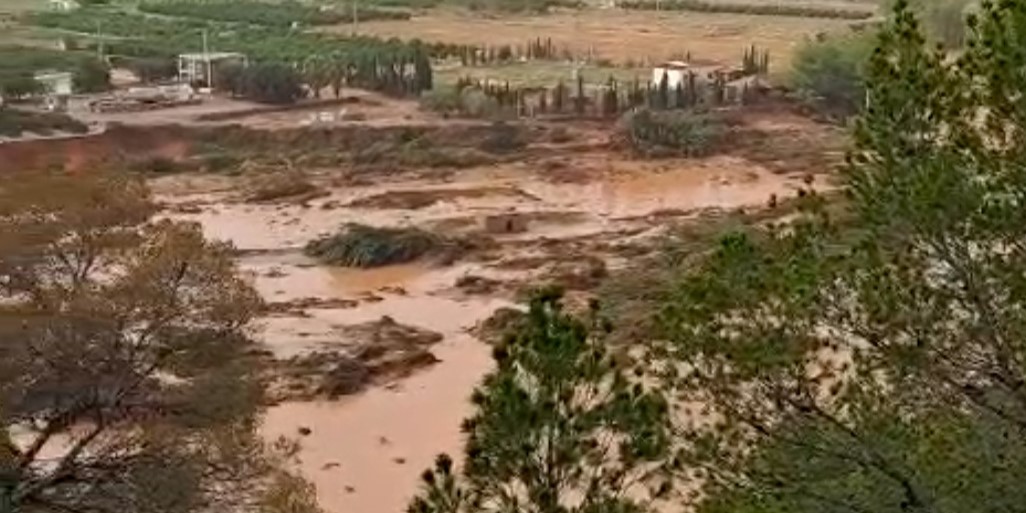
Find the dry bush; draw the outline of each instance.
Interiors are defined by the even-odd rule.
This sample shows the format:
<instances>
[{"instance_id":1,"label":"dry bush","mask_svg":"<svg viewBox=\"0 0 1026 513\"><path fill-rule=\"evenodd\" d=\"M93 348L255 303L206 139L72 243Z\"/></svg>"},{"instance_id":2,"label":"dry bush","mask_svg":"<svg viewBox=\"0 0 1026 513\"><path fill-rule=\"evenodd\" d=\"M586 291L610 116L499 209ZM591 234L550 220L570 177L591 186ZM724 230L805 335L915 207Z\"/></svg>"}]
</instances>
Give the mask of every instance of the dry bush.
<instances>
[{"instance_id":1,"label":"dry bush","mask_svg":"<svg viewBox=\"0 0 1026 513\"><path fill-rule=\"evenodd\" d=\"M300 173L288 172L284 173L270 173L255 180L245 198L246 202L253 202L257 203L278 201L282 199L305 200L324 195L326 191L316 186Z\"/></svg>"}]
</instances>

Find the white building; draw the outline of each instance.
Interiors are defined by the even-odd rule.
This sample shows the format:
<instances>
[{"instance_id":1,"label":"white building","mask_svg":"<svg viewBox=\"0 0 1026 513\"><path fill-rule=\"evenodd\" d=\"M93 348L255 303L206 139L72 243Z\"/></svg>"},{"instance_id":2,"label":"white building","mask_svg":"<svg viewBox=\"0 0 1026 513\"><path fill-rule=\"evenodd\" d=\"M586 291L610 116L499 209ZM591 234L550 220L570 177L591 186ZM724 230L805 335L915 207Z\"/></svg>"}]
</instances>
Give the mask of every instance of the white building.
<instances>
[{"instance_id":1,"label":"white building","mask_svg":"<svg viewBox=\"0 0 1026 513\"><path fill-rule=\"evenodd\" d=\"M72 94L73 88L73 75L69 72L39 72L34 74L34 79L41 84L49 95L62 96L67 96Z\"/></svg>"},{"instance_id":2,"label":"white building","mask_svg":"<svg viewBox=\"0 0 1026 513\"><path fill-rule=\"evenodd\" d=\"M75 0L49 0L48 4L51 10L65 12L74 10L80 7L80 4Z\"/></svg>"},{"instance_id":3,"label":"white building","mask_svg":"<svg viewBox=\"0 0 1026 513\"><path fill-rule=\"evenodd\" d=\"M669 89L675 89L679 86L684 86L686 82L690 66L686 63L682 61L669 61L653 68L652 83L658 86L661 82L664 76L666 76Z\"/></svg>"}]
</instances>

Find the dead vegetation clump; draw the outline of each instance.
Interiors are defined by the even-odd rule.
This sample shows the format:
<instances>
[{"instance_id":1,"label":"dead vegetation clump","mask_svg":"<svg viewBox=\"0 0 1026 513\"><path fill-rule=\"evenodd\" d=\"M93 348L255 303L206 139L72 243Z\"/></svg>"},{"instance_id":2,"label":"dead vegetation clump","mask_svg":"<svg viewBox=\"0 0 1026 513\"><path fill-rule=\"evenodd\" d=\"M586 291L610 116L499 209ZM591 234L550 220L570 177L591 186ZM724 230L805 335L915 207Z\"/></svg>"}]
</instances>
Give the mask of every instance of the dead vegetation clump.
<instances>
[{"instance_id":1,"label":"dead vegetation clump","mask_svg":"<svg viewBox=\"0 0 1026 513\"><path fill-rule=\"evenodd\" d=\"M286 200L297 202L302 202L328 195L327 191L315 185L300 173L289 172L287 173L268 173L255 178L249 187L244 199L246 202L257 203L265 203Z\"/></svg>"},{"instance_id":2,"label":"dead vegetation clump","mask_svg":"<svg viewBox=\"0 0 1026 513\"><path fill-rule=\"evenodd\" d=\"M471 234L459 237L446 237L415 227L376 227L355 223L347 223L335 234L311 241L304 249L305 254L329 265L366 268L405 263L427 257L442 265L448 265L470 253L487 251L496 248L495 240L485 235Z\"/></svg>"},{"instance_id":3,"label":"dead vegetation clump","mask_svg":"<svg viewBox=\"0 0 1026 513\"><path fill-rule=\"evenodd\" d=\"M359 301L351 299L341 298L331 298L305 297L299 299L288 301L270 302L265 304L264 312L267 314L288 316L305 315L305 311L309 309L345 309L354 308L359 305Z\"/></svg>"},{"instance_id":4,"label":"dead vegetation clump","mask_svg":"<svg viewBox=\"0 0 1026 513\"><path fill-rule=\"evenodd\" d=\"M421 167L436 168L441 167L464 168L490 163L494 160L483 152L475 148L455 147L432 144L429 140L418 138L407 142L379 141L371 144L362 149L354 151L351 158L354 164L375 169L397 167Z\"/></svg>"},{"instance_id":5,"label":"dead vegetation clump","mask_svg":"<svg viewBox=\"0 0 1026 513\"><path fill-rule=\"evenodd\" d=\"M267 365L268 397L275 402L290 400L309 400L321 397L332 398L361 392L368 385L405 377L420 369L439 362L428 348L442 340L443 336L436 332L398 323L385 315L378 320L346 327L346 335L358 341L351 349L318 351L293 357L286 360L274 360Z\"/></svg>"},{"instance_id":6,"label":"dead vegetation clump","mask_svg":"<svg viewBox=\"0 0 1026 513\"><path fill-rule=\"evenodd\" d=\"M555 263L545 274L545 280L565 290L572 291L590 290L600 285L601 281L609 275L605 262L601 258L590 255L582 255L577 258L563 260Z\"/></svg>"},{"instance_id":7,"label":"dead vegetation clump","mask_svg":"<svg viewBox=\"0 0 1026 513\"><path fill-rule=\"evenodd\" d=\"M515 152L524 149L528 144L528 135L522 126L499 121L492 124L489 128L486 137L479 143L479 148L489 153L496 154L501 154Z\"/></svg>"},{"instance_id":8,"label":"dead vegetation clump","mask_svg":"<svg viewBox=\"0 0 1026 513\"><path fill-rule=\"evenodd\" d=\"M526 314L522 311L514 308L504 307L498 309L489 317L481 321L471 330L473 335L482 341L491 345L498 345L502 343L507 334L516 330L526 319Z\"/></svg>"},{"instance_id":9,"label":"dead vegetation clump","mask_svg":"<svg viewBox=\"0 0 1026 513\"><path fill-rule=\"evenodd\" d=\"M440 202L462 199L478 199L493 196L499 196L519 198L535 201L539 199L535 196L531 195L519 188L507 186L495 186L461 189L444 189L394 190L355 199L346 206L357 208L390 209L419 209L428 207Z\"/></svg>"},{"instance_id":10,"label":"dead vegetation clump","mask_svg":"<svg viewBox=\"0 0 1026 513\"><path fill-rule=\"evenodd\" d=\"M502 286L502 282L497 280L481 276L468 274L460 277L456 280L455 285L459 290L466 294L477 295L489 294L493 293Z\"/></svg>"},{"instance_id":11,"label":"dead vegetation clump","mask_svg":"<svg viewBox=\"0 0 1026 513\"><path fill-rule=\"evenodd\" d=\"M409 227L404 228L376 227L354 223L348 223L336 234L312 241L305 248L306 254L328 264L352 267L375 267L410 262L433 252L437 252L449 245L444 238L417 228Z\"/></svg>"}]
</instances>

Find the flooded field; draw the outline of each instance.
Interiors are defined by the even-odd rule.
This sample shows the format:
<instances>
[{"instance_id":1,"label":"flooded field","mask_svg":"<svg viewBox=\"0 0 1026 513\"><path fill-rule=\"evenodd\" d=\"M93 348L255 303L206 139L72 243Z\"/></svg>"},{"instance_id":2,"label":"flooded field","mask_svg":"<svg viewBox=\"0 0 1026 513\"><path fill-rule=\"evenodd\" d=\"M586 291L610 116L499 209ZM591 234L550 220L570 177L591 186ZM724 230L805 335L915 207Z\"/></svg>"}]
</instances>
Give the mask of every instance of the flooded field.
<instances>
[{"instance_id":1,"label":"flooded field","mask_svg":"<svg viewBox=\"0 0 1026 513\"><path fill-rule=\"evenodd\" d=\"M674 223L692 222L709 210L764 206L772 195L787 197L800 185L805 174L774 171L741 156L721 155L700 159L636 160L597 144L578 151L568 151L541 161L531 159L431 173L401 173L340 185L330 170L312 170L305 176L326 192L313 200L251 203L238 198L241 178L188 174L155 179L150 184L170 217L200 222L209 237L230 241L238 248L240 265L270 305L280 307L257 322L253 334L279 359L289 358L325 349L350 347L354 326L383 319L441 334L441 341L429 347L436 362L379 382L357 394L331 399L284 400L268 409L263 428L268 437L297 437L303 445L301 471L316 484L322 505L330 512L400 512L416 488L420 473L439 452L460 453L460 421L470 412L467 397L491 364L489 346L472 336L472 329L499 308L514 305L519 292L533 280L548 280L588 257L612 268L622 264L621 249L642 243ZM447 237L485 237L491 244L450 261L427 260L366 270L326 266L302 254L304 245L350 221L377 226L416 226ZM483 277L498 285L470 293L456 285L467 276ZM517 229L490 226L487 220L496 216L516 219ZM794 129L794 122L785 120L773 126Z\"/></svg>"}]
</instances>

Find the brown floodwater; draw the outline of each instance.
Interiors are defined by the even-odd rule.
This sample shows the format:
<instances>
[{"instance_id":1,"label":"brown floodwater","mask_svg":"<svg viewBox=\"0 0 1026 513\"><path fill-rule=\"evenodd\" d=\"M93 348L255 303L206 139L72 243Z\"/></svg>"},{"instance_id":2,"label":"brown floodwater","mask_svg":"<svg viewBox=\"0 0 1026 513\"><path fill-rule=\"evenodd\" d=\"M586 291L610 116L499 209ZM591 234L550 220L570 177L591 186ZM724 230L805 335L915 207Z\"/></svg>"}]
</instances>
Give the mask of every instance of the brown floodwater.
<instances>
[{"instance_id":1,"label":"brown floodwater","mask_svg":"<svg viewBox=\"0 0 1026 513\"><path fill-rule=\"evenodd\" d=\"M441 332L445 339L431 349L440 362L405 379L336 401L287 402L268 409L262 430L269 437L286 436L301 439L301 472L317 486L319 500L329 513L400 513L416 490L419 476L439 452L460 453L460 422L471 411L467 400L475 385L491 367L489 347L470 336L467 330L509 302L499 297L453 294L453 283L465 273L498 276L501 271L474 262L445 266L418 263L363 270L322 266L302 255L301 246L349 221L382 226L458 226L460 231L475 230L481 217L494 213L514 211L536 214L527 233L501 236L510 241L622 233L625 228L638 228L634 233L655 234L659 228L633 220L657 211L739 207L764 204L771 194L786 195L798 182L730 156L688 161L612 161L609 154L584 155L572 165L587 179L573 183L559 182L529 164L519 163L456 171L443 180L418 179L366 186L334 187L330 196L303 205L248 204L237 201L224 179L162 179L153 185L160 199L169 203L200 205L197 212L168 214L172 218L198 221L208 237L230 241L244 252L238 263L267 301L284 302L308 298L359 300L352 308L306 308L304 316L271 316L256 320L252 334L280 357L347 344L346 327L387 315L402 323ZM510 187L524 194L452 194L419 209L352 208L344 206L355 199L396 191L491 188ZM310 428L311 435L300 437L299 427Z\"/></svg>"}]
</instances>

